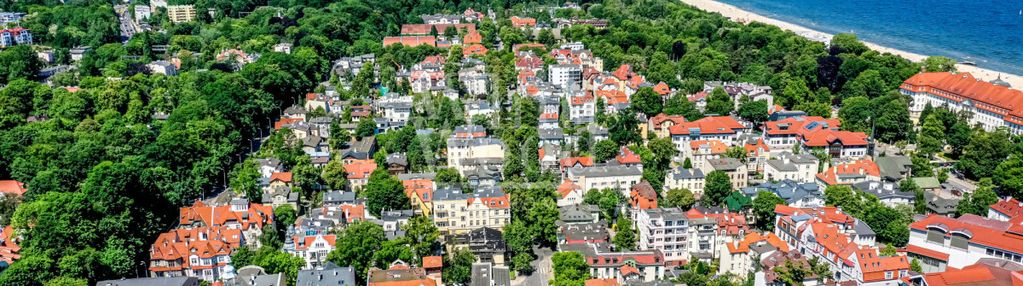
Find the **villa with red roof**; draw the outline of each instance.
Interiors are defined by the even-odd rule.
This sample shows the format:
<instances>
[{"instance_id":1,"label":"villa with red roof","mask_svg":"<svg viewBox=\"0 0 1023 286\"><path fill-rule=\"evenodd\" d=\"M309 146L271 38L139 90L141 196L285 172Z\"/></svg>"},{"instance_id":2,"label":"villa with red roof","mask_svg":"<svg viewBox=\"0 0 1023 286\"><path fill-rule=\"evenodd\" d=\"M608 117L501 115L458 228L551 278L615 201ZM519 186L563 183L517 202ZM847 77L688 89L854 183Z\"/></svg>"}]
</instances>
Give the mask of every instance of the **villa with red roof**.
<instances>
[{"instance_id":1,"label":"villa with red roof","mask_svg":"<svg viewBox=\"0 0 1023 286\"><path fill-rule=\"evenodd\" d=\"M627 147L623 146L615 157L614 159L618 164L626 166L636 166L642 169L642 160L640 156Z\"/></svg>"},{"instance_id":2,"label":"villa with red roof","mask_svg":"<svg viewBox=\"0 0 1023 286\"><path fill-rule=\"evenodd\" d=\"M957 218L953 218L932 214L925 218L914 222L909 225L910 231L909 243L904 250L911 258L919 259L925 273L944 271L951 268L963 268L976 263L980 258L994 258L1003 259L1019 263L1023 261L1023 217L1016 217L1008 221L987 218L971 214L967 214Z\"/></svg>"},{"instance_id":3,"label":"villa with red roof","mask_svg":"<svg viewBox=\"0 0 1023 286\"><path fill-rule=\"evenodd\" d=\"M775 150L791 150L794 145L800 143L801 137L804 133L821 130L839 130L840 126L840 119L828 119L818 116L796 116L794 117L788 117L780 120L764 122L764 140Z\"/></svg>"},{"instance_id":4,"label":"villa with red roof","mask_svg":"<svg viewBox=\"0 0 1023 286\"><path fill-rule=\"evenodd\" d=\"M710 116L695 121L685 122L672 126L668 128L672 141L676 147L681 152L690 147L688 143L692 141L701 140L719 140L728 146L735 146L738 137L750 129L732 117L728 116Z\"/></svg>"},{"instance_id":5,"label":"villa with red roof","mask_svg":"<svg viewBox=\"0 0 1023 286\"><path fill-rule=\"evenodd\" d=\"M336 234L316 234L314 235L297 235L288 237L283 247L284 251L290 254L303 258L306 262L306 269L321 267L326 263L327 254L335 249Z\"/></svg>"},{"instance_id":6,"label":"villa with red roof","mask_svg":"<svg viewBox=\"0 0 1023 286\"><path fill-rule=\"evenodd\" d=\"M672 126L682 124L686 122L686 120L683 116L679 115L669 115L662 113L649 118L648 123L647 129L651 132L658 138L666 138L670 136L669 129Z\"/></svg>"},{"instance_id":7,"label":"villa with red roof","mask_svg":"<svg viewBox=\"0 0 1023 286\"><path fill-rule=\"evenodd\" d=\"M737 275L743 275L754 271L754 263L759 263L761 256L775 251L788 252L790 247L776 235L770 232L761 233L757 232L753 232L745 235L742 240L733 241L725 244L725 247L721 248L720 260L718 274L731 273Z\"/></svg>"},{"instance_id":8,"label":"villa with red roof","mask_svg":"<svg viewBox=\"0 0 1023 286\"><path fill-rule=\"evenodd\" d=\"M406 194L409 198L414 210L418 208L417 212L428 217L430 216L433 208L432 203L432 193L436 188L436 184L430 179L411 179L402 181Z\"/></svg>"},{"instance_id":9,"label":"villa with red roof","mask_svg":"<svg viewBox=\"0 0 1023 286\"><path fill-rule=\"evenodd\" d=\"M565 179L557 188L557 191L559 195L557 202L558 206L561 207L575 205L579 204L583 202L583 196L585 192L582 187L574 183L570 180Z\"/></svg>"},{"instance_id":10,"label":"villa with red roof","mask_svg":"<svg viewBox=\"0 0 1023 286\"><path fill-rule=\"evenodd\" d=\"M360 189L366 185L371 173L378 167L375 161L371 159L365 159L363 160L353 160L353 162L344 165L346 175L352 189Z\"/></svg>"},{"instance_id":11,"label":"villa with red roof","mask_svg":"<svg viewBox=\"0 0 1023 286\"><path fill-rule=\"evenodd\" d=\"M866 181L880 181L880 170L877 164L873 161L869 159L862 159L847 163L835 165L816 175L816 181L820 188L824 190L827 186L838 185L849 185Z\"/></svg>"},{"instance_id":12,"label":"villa with red roof","mask_svg":"<svg viewBox=\"0 0 1023 286\"><path fill-rule=\"evenodd\" d=\"M856 285L893 285L909 275L910 262L906 255L882 256L875 244L875 232L865 223L844 213L839 208L829 207L800 209L778 204L775 209L776 217L775 232L791 249L811 257L815 257L826 264L836 274L828 280L852 283Z\"/></svg>"},{"instance_id":13,"label":"villa with red roof","mask_svg":"<svg viewBox=\"0 0 1023 286\"><path fill-rule=\"evenodd\" d=\"M535 18L512 16L510 18L511 24L512 22L513 27L520 28L531 28L536 26L537 22Z\"/></svg>"},{"instance_id":14,"label":"villa with red roof","mask_svg":"<svg viewBox=\"0 0 1023 286\"><path fill-rule=\"evenodd\" d=\"M219 280L230 274L229 257L235 248L244 246L259 247L260 243L258 239L262 234L263 227L274 223L273 210L269 205L251 203L243 199L234 199L227 205L211 206L197 200L193 206L180 208L179 227L159 235L156 241L151 245L149 268L151 277L185 276L196 277L208 281Z\"/></svg>"},{"instance_id":15,"label":"villa with red roof","mask_svg":"<svg viewBox=\"0 0 1023 286\"><path fill-rule=\"evenodd\" d=\"M917 74L904 81L900 88L901 93L912 98L909 108L911 118L921 121L918 117L928 104L935 108L944 106L954 112L960 112L964 111L970 113L969 122L971 126L979 124L987 131L991 131L999 127L1007 127L1012 134L1023 134L1023 91L1010 88L1009 84L1000 80L985 82L974 77L969 73L931 72Z\"/></svg>"}]
</instances>

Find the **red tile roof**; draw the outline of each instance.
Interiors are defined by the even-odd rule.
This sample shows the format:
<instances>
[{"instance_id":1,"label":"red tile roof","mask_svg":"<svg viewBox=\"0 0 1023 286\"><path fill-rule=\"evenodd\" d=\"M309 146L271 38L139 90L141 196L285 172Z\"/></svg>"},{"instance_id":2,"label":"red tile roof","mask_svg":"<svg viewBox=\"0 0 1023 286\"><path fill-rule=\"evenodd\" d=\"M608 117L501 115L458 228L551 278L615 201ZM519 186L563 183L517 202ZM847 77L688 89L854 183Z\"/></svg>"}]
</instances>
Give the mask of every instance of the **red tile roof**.
<instances>
[{"instance_id":1,"label":"red tile roof","mask_svg":"<svg viewBox=\"0 0 1023 286\"><path fill-rule=\"evenodd\" d=\"M671 135L690 135L690 129L699 130L701 134L733 134L740 130L748 128L729 116L713 116L711 117L707 117L694 121L688 122L670 127L669 131Z\"/></svg>"},{"instance_id":2,"label":"red tile roof","mask_svg":"<svg viewBox=\"0 0 1023 286\"><path fill-rule=\"evenodd\" d=\"M593 157L584 156L582 157L570 157L561 159L559 163L560 163L561 168L569 168L577 165L584 167L589 167L594 165Z\"/></svg>"},{"instance_id":3,"label":"red tile roof","mask_svg":"<svg viewBox=\"0 0 1023 286\"><path fill-rule=\"evenodd\" d=\"M16 236L14 229L10 226L4 226L0 232L0 260L9 264L13 263L15 260L20 259L20 252L21 248L18 244L20 238Z\"/></svg>"},{"instance_id":4,"label":"red tile roof","mask_svg":"<svg viewBox=\"0 0 1023 286\"><path fill-rule=\"evenodd\" d=\"M949 254L929 249L914 245L908 245L899 251L905 253L911 253L947 262L949 259Z\"/></svg>"},{"instance_id":5,"label":"red tile roof","mask_svg":"<svg viewBox=\"0 0 1023 286\"><path fill-rule=\"evenodd\" d=\"M968 214L958 218L953 218L931 214L925 218L914 222L909 225L910 229L916 231L927 231L929 228L934 229L939 229L946 232L946 237L951 231L970 235L970 243L1001 249L1018 253L1023 253L1023 233L1018 233L1013 230L1013 226L1019 225L1019 222L1002 222L977 216L972 214Z\"/></svg>"},{"instance_id":6,"label":"red tile roof","mask_svg":"<svg viewBox=\"0 0 1023 286\"><path fill-rule=\"evenodd\" d=\"M667 95L671 93L671 89L670 88L666 83L662 82L659 83L653 87L653 90L657 93L663 96Z\"/></svg>"},{"instance_id":7,"label":"red tile roof","mask_svg":"<svg viewBox=\"0 0 1023 286\"><path fill-rule=\"evenodd\" d=\"M423 268L439 268L443 267L443 263L442 258L441 256L427 256L422 258L422 262Z\"/></svg>"},{"instance_id":8,"label":"red tile roof","mask_svg":"<svg viewBox=\"0 0 1023 286\"><path fill-rule=\"evenodd\" d=\"M430 35L433 28L435 28L438 35L443 35L447 28L452 27L456 28L459 32L464 31L471 33L476 32L475 24L469 23L465 23L461 24L403 24L401 28L401 35Z\"/></svg>"},{"instance_id":9,"label":"red tile roof","mask_svg":"<svg viewBox=\"0 0 1023 286\"><path fill-rule=\"evenodd\" d=\"M1014 198L1008 197L1009 198L1001 199L989 207L989 209L1002 214L1011 218L1019 217L1023 216L1023 203L1022 203Z\"/></svg>"},{"instance_id":10,"label":"red tile roof","mask_svg":"<svg viewBox=\"0 0 1023 286\"><path fill-rule=\"evenodd\" d=\"M801 137L804 146L811 147L825 147L834 144L839 144L845 146L866 146L868 143L867 135L862 132L827 130L819 130L805 133Z\"/></svg>"},{"instance_id":11,"label":"red tile roof","mask_svg":"<svg viewBox=\"0 0 1023 286\"><path fill-rule=\"evenodd\" d=\"M769 152L769 147L762 138L758 138L756 143L753 144L747 143L743 146L745 150L749 156L759 156L763 152Z\"/></svg>"},{"instance_id":12,"label":"red tile roof","mask_svg":"<svg viewBox=\"0 0 1023 286\"><path fill-rule=\"evenodd\" d=\"M302 237L296 236L292 237L293 241L301 241L301 243L295 243L295 250L299 251L303 251L308 250L309 246L311 246L319 236L311 235ZM336 235L332 234L322 235L322 237L331 248L335 246L336 239Z\"/></svg>"},{"instance_id":13,"label":"red tile roof","mask_svg":"<svg viewBox=\"0 0 1023 286\"><path fill-rule=\"evenodd\" d=\"M878 177L880 173L878 165L870 159L863 159L844 164L835 165L816 175L817 179L821 180L829 185L834 185L839 183L837 177L840 175L864 175Z\"/></svg>"},{"instance_id":14,"label":"red tile roof","mask_svg":"<svg viewBox=\"0 0 1023 286\"><path fill-rule=\"evenodd\" d=\"M619 286L619 284L616 279L610 278L606 278L608 279L589 279L585 281L585 286Z\"/></svg>"},{"instance_id":15,"label":"red tile roof","mask_svg":"<svg viewBox=\"0 0 1023 286\"><path fill-rule=\"evenodd\" d=\"M839 130L840 124L840 119L828 119L817 116L801 116L797 117L791 117L780 120L764 122L767 135L797 135L819 130L827 129L834 130Z\"/></svg>"},{"instance_id":16,"label":"red tile roof","mask_svg":"<svg viewBox=\"0 0 1023 286\"><path fill-rule=\"evenodd\" d=\"M624 276L635 275L639 275L640 273L638 269L630 265L625 265L620 268L620 270L621 276L626 277Z\"/></svg>"},{"instance_id":17,"label":"red tile roof","mask_svg":"<svg viewBox=\"0 0 1023 286\"><path fill-rule=\"evenodd\" d=\"M291 183L293 177L292 172L273 172L269 178L269 182L280 181L286 183Z\"/></svg>"},{"instance_id":18,"label":"red tile roof","mask_svg":"<svg viewBox=\"0 0 1023 286\"><path fill-rule=\"evenodd\" d=\"M398 44L410 47L413 47L423 45L432 46L436 46L436 38L433 36L392 36L383 38L383 46L386 47L394 44Z\"/></svg>"},{"instance_id":19,"label":"red tile roof","mask_svg":"<svg viewBox=\"0 0 1023 286\"><path fill-rule=\"evenodd\" d=\"M624 165L635 164L641 164L642 160L640 156L627 147L623 146L620 150L618 154L615 158L617 162Z\"/></svg>"},{"instance_id":20,"label":"red tile roof","mask_svg":"<svg viewBox=\"0 0 1023 286\"><path fill-rule=\"evenodd\" d=\"M763 234L756 232L747 234L741 241L726 244L727 247L730 253L734 254L739 253L748 253L750 249L750 245L756 245L762 243L767 243L784 252L790 251L788 245L773 233L769 232Z\"/></svg>"},{"instance_id":21,"label":"red tile roof","mask_svg":"<svg viewBox=\"0 0 1023 286\"><path fill-rule=\"evenodd\" d=\"M511 16L510 19L514 27L524 27L528 26L529 27L536 26L536 19L532 18L526 17Z\"/></svg>"},{"instance_id":22,"label":"red tile roof","mask_svg":"<svg viewBox=\"0 0 1023 286\"><path fill-rule=\"evenodd\" d=\"M723 154L727 152L728 146L719 140L694 140L690 142L690 148L695 151L702 147L706 147L710 149L711 154Z\"/></svg>"},{"instance_id":23,"label":"red tile roof","mask_svg":"<svg viewBox=\"0 0 1023 286\"><path fill-rule=\"evenodd\" d=\"M628 96L623 92L619 90L596 90L596 96L604 98L605 104L609 105L626 103L630 102Z\"/></svg>"},{"instance_id":24,"label":"red tile roof","mask_svg":"<svg viewBox=\"0 0 1023 286\"><path fill-rule=\"evenodd\" d=\"M282 118L275 122L274 126L275 130L280 130L285 125L301 122L305 121L301 118Z\"/></svg>"},{"instance_id":25,"label":"red tile roof","mask_svg":"<svg viewBox=\"0 0 1023 286\"><path fill-rule=\"evenodd\" d=\"M683 116L679 115L669 115L661 113L650 118L649 122L650 122L655 129L661 128L661 125L667 122L671 122L674 126L686 122L686 120Z\"/></svg>"},{"instance_id":26,"label":"red tile roof","mask_svg":"<svg viewBox=\"0 0 1023 286\"><path fill-rule=\"evenodd\" d=\"M375 161L371 159L366 159L362 160L353 160L351 163L343 165L348 179L368 179L371 173L378 167Z\"/></svg>"},{"instance_id":27,"label":"red tile roof","mask_svg":"<svg viewBox=\"0 0 1023 286\"><path fill-rule=\"evenodd\" d=\"M0 193L11 195L15 195L20 196L24 194L28 189L24 187L24 183L14 180L0 180Z\"/></svg>"},{"instance_id":28,"label":"red tile roof","mask_svg":"<svg viewBox=\"0 0 1023 286\"><path fill-rule=\"evenodd\" d=\"M512 46L512 49L513 53L517 54L521 49L532 48L546 49L546 46L540 43L524 43L522 44L516 44Z\"/></svg>"},{"instance_id":29,"label":"red tile roof","mask_svg":"<svg viewBox=\"0 0 1023 286\"><path fill-rule=\"evenodd\" d=\"M254 227L261 229L264 225L273 222L273 210L271 206L254 203L249 203L247 210L243 211L234 211L230 205L214 206L207 205L201 201L197 200L192 207L180 207L179 225L184 226L188 226L196 224L204 226L221 226L231 223L237 223L242 225L242 229L247 229Z\"/></svg>"},{"instance_id":30,"label":"red tile roof","mask_svg":"<svg viewBox=\"0 0 1023 286\"><path fill-rule=\"evenodd\" d=\"M429 179L414 179L410 180L406 180L402 181L405 191L406 195L411 199L414 195L420 200L424 202L430 202L432 197L428 194L432 194L434 187L434 182Z\"/></svg>"},{"instance_id":31,"label":"red tile roof","mask_svg":"<svg viewBox=\"0 0 1023 286\"><path fill-rule=\"evenodd\" d=\"M965 100L971 100L976 108L1000 115L1006 120L1012 121L1018 124L1023 122L1023 91L1009 88L976 79L969 73L932 72L934 73L919 73L904 81L900 88L916 92L924 92L941 97L954 102L961 102Z\"/></svg>"},{"instance_id":32,"label":"red tile roof","mask_svg":"<svg viewBox=\"0 0 1023 286\"><path fill-rule=\"evenodd\" d=\"M467 33L463 38L463 44L465 45L478 44L482 43L482 35L475 31L474 31Z\"/></svg>"},{"instance_id":33,"label":"red tile roof","mask_svg":"<svg viewBox=\"0 0 1023 286\"><path fill-rule=\"evenodd\" d=\"M923 279L927 286L974 286L978 285L993 286L1016 286L1023 285L1023 271L1014 271L1006 268L984 263L978 263L959 269L948 267L945 272L941 272L924 274Z\"/></svg>"},{"instance_id":34,"label":"red tile roof","mask_svg":"<svg viewBox=\"0 0 1023 286\"><path fill-rule=\"evenodd\" d=\"M583 189L582 188L582 187L578 185L573 183L571 180L566 179L558 186L557 191L560 195L562 199L566 197L574 191Z\"/></svg>"}]
</instances>

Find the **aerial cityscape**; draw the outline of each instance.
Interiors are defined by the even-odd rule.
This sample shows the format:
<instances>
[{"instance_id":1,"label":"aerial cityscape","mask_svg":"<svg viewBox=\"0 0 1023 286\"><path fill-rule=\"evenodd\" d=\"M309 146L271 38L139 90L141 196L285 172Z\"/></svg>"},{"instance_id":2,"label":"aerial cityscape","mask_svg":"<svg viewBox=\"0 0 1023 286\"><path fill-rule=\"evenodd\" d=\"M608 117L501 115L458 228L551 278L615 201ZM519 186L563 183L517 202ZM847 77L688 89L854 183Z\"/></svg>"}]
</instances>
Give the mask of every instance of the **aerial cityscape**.
<instances>
[{"instance_id":1,"label":"aerial cityscape","mask_svg":"<svg viewBox=\"0 0 1023 286\"><path fill-rule=\"evenodd\" d=\"M1023 33L990 33L976 39L977 31L1023 30L1023 3L1000 3L1000 9L971 12L989 18L957 20L944 10L978 5L905 0L906 11L933 5L945 11L893 19L880 0L851 3L745 0L310 1L166 0L0 1L0 286L707 286L857 285L880 286L1023 286L1023 100ZM983 27L935 29L907 26L941 15L948 23Z\"/></svg>"}]
</instances>

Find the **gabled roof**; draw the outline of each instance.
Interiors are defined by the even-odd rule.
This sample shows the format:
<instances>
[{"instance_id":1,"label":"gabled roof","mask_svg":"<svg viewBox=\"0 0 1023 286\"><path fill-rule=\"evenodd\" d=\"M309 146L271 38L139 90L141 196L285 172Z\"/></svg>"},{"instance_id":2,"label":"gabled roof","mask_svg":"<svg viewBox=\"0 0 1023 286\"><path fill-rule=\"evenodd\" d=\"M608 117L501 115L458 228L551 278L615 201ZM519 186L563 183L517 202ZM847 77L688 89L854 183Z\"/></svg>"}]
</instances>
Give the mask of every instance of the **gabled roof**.
<instances>
[{"instance_id":1,"label":"gabled roof","mask_svg":"<svg viewBox=\"0 0 1023 286\"><path fill-rule=\"evenodd\" d=\"M580 190L583 188L582 187L578 185L573 183L571 180L566 179L558 186L557 191L561 197L561 198L565 198L566 197L574 191Z\"/></svg>"},{"instance_id":2,"label":"gabled roof","mask_svg":"<svg viewBox=\"0 0 1023 286\"><path fill-rule=\"evenodd\" d=\"M1020 233L1018 229L1020 222L1004 222L985 218L971 214L966 214L959 218L952 218L934 214L930 214L926 218L913 222L909 226L912 231L921 231L925 232L932 228L944 232L946 236L955 233L969 237L970 243L990 247L1001 249L1018 253L1023 253L1023 233Z\"/></svg>"},{"instance_id":3,"label":"gabled roof","mask_svg":"<svg viewBox=\"0 0 1023 286\"><path fill-rule=\"evenodd\" d=\"M620 150L618 154L615 159L618 163L627 165L628 164L641 164L642 160L639 155L635 153L627 147L623 146Z\"/></svg>"},{"instance_id":4,"label":"gabled roof","mask_svg":"<svg viewBox=\"0 0 1023 286\"><path fill-rule=\"evenodd\" d=\"M996 202L989 207L990 211L991 210L1012 218L1023 217L1023 203L1011 197L1006 197L1008 198L1001 199Z\"/></svg>"},{"instance_id":5,"label":"gabled roof","mask_svg":"<svg viewBox=\"0 0 1023 286\"><path fill-rule=\"evenodd\" d=\"M955 102L970 100L978 108L1000 115L1007 119L1011 116L1018 118L1023 115L1023 91L1017 90L976 79L969 73L931 72L933 73L919 73L906 80L900 88L918 92L925 92L940 96Z\"/></svg>"},{"instance_id":6,"label":"gabled roof","mask_svg":"<svg viewBox=\"0 0 1023 286\"><path fill-rule=\"evenodd\" d=\"M932 273L924 274L923 279L927 286L972 286L976 285L997 286L1014 286L1023 285L1023 268L1020 264L1004 260L987 258L983 258L973 265L967 266L961 269L957 269L949 267L943 272Z\"/></svg>"},{"instance_id":7,"label":"gabled roof","mask_svg":"<svg viewBox=\"0 0 1023 286\"><path fill-rule=\"evenodd\" d=\"M816 175L817 179L831 185L838 184L838 176L867 176L880 177L880 171L876 163L869 159L861 159L849 163L836 165Z\"/></svg>"},{"instance_id":8,"label":"gabled roof","mask_svg":"<svg viewBox=\"0 0 1023 286\"><path fill-rule=\"evenodd\" d=\"M291 183L292 181L293 175L292 177L292 172L273 172L269 178L269 182L280 181L286 183Z\"/></svg>"},{"instance_id":9,"label":"gabled roof","mask_svg":"<svg viewBox=\"0 0 1023 286\"><path fill-rule=\"evenodd\" d=\"M14 180L0 180L0 193L11 195L15 195L20 196L24 194L28 189L24 187L24 183Z\"/></svg>"},{"instance_id":10,"label":"gabled roof","mask_svg":"<svg viewBox=\"0 0 1023 286\"><path fill-rule=\"evenodd\" d=\"M688 122L670 127L668 132L672 135L689 135L712 134L732 134L737 133L738 130L747 129L747 127L740 123L734 118L730 116L710 116L694 121Z\"/></svg>"},{"instance_id":11,"label":"gabled roof","mask_svg":"<svg viewBox=\"0 0 1023 286\"><path fill-rule=\"evenodd\" d=\"M352 163L346 164L344 166L345 171L347 174L348 179L368 179L369 175L378 167L375 161L371 159L366 159L364 160L353 160Z\"/></svg>"}]
</instances>

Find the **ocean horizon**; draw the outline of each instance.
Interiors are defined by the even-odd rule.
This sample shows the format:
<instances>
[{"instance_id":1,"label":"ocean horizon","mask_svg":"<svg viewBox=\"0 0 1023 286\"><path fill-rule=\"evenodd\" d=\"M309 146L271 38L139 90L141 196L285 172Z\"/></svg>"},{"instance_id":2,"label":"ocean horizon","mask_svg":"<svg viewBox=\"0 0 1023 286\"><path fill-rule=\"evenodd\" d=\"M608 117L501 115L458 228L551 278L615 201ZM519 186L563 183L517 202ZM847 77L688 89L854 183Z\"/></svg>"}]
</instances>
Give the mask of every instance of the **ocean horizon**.
<instances>
[{"instance_id":1,"label":"ocean horizon","mask_svg":"<svg viewBox=\"0 0 1023 286\"><path fill-rule=\"evenodd\" d=\"M937 55L950 57L959 61L972 61L979 67L1005 73L1023 76L1023 6L1023 1L1000 1L984 0L972 1L950 0L869 0L847 1L791 0L786 1L768 0L717 0L757 14L831 34L842 33L855 33L861 40L891 48L923 55Z\"/></svg>"}]
</instances>

